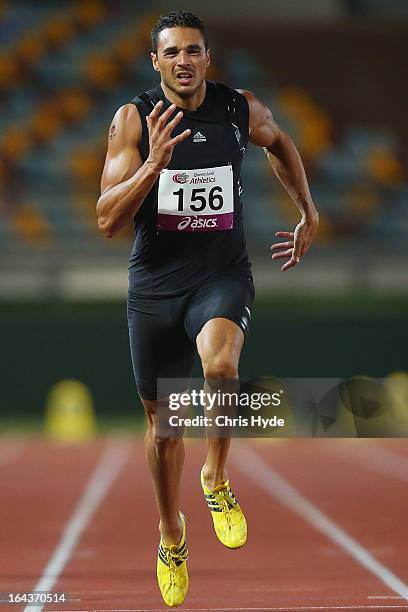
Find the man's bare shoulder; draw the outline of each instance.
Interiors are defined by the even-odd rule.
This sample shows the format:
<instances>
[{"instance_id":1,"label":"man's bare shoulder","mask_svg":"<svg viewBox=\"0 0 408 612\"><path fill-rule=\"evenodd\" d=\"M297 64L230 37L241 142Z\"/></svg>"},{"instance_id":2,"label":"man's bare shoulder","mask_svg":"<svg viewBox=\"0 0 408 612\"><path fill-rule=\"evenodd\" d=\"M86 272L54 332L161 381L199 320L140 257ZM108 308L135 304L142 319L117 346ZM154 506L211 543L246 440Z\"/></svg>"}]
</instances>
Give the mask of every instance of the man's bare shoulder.
<instances>
[{"instance_id":1,"label":"man's bare shoulder","mask_svg":"<svg viewBox=\"0 0 408 612\"><path fill-rule=\"evenodd\" d=\"M247 100L251 100L255 98L255 97L254 93L248 90L242 89L236 89L237 92L244 96Z\"/></svg>"},{"instance_id":2,"label":"man's bare shoulder","mask_svg":"<svg viewBox=\"0 0 408 612\"><path fill-rule=\"evenodd\" d=\"M141 118L137 106L132 103L128 103L118 108L112 120L109 130L108 138L109 142L107 143L113 145L117 142L124 146L139 146L141 140L142 130Z\"/></svg>"},{"instance_id":3,"label":"man's bare shoulder","mask_svg":"<svg viewBox=\"0 0 408 612\"><path fill-rule=\"evenodd\" d=\"M262 104L255 94L255 93L249 90L243 89L236 89L236 91L246 98L250 107L259 105L262 106Z\"/></svg>"},{"instance_id":4,"label":"man's bare shoulder","mask_svg":"<svg viewBox=\"0 0 408 612\"><path fill-rule=\"evenodd\" d=\"M236 89L236 91L245 97L248 103L249 111L250 131L261 124L262 124L266 117L270 112L260 100L256 96L253 92L248 90L242 89Z\"/></svg>"}]
</instances>

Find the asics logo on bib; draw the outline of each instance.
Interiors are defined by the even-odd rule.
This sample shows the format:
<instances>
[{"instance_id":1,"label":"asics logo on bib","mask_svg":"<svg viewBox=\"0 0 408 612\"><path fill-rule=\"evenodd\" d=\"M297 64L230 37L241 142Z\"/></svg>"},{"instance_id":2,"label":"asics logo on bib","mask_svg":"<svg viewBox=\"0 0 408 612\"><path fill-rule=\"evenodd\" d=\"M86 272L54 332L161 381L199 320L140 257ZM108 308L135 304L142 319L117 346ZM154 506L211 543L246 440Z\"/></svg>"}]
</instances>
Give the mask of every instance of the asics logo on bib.
<instances>
[{"instance_id":1,"label":"asics logo on bib","mask_svg":"<svg viewBox=\"0 0 408 612\"><path fill-rule=\"evenodd\" d=\"M180 184L184 184L187 183L189 176L187 173L177 173L172 176L172 180L176 183Z\"/></svg>"},{"instance_id":2,"label":"asics logo on bib","mask_svg":"<svg viewBox=\"0 0 408 612\"><path fill-rule=\"evenodd\" d=\"M217 225L217 218L202 218L184 217L177 227L178 230L182 230L187 228L191 229L206 228L215 228Z\"/></svg>"},{"instance_id":3,"label":"asics logo on bib","mask_svg":"<svg viewBox=\"0 0 408 612\"><path fill-rule=\"evenodd\" d=\"M189 226L191 219L191 217L186 217L178 224L177 229L181 230L184 229Z\"/></svg>"}]
</instances>

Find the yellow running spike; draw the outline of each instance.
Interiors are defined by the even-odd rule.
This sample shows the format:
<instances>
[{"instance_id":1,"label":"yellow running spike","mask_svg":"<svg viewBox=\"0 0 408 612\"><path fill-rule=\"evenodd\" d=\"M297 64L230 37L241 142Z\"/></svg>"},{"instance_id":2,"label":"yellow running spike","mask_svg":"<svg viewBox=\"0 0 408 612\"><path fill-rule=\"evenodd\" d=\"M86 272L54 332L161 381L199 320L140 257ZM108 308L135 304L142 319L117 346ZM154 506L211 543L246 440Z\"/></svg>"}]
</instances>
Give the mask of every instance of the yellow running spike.
<instances>
[{"instance_id":1,"label":"yellow running spike","mask_svg":"<svg viewBox=\"0 0 408 612\"><path fill-rule=\"evenodd\" d=\"M188 588L188 577L187 566L188 552L186 538L186 520L184 514L180 511L180 515L183 525L183 532L180 542L169 546L165 546L161 537L157 558L157 579L164 602L171 607L180 606L183 602L187 594Z\"/></svg>"},{"instance_id":2,"label":"yellow running spike","mask_svg":"<svg viewBox=\"0 0 408 612\"><path fill-rule=\"evenodd\" d=\"M230 487L228 480L211 490L207 488L204 482L202 468L201 475L201 483L206 501L211 513L216 534L219 540L227 547L231 549L241 548L245 544L247 537L247 525L245 517L241 508Z\"/></svg>"},{"instance_id":3,"label":"yellow running spike","mask_svg":"<svg viewBox=\"0 0 408 612\"><path fill-rule=\"evenodd\" d=\"M184 515L180 511L180 515L183 525L183 531L181 539L179 543L168 547L164 545L161 538L158 550L157 567L157 578L162 597L165 603L172 608L182 604L187 594L188 590L189 582L186 562L188 558L188 552L186 540L186 523Z\"/></svg>"}]
</instances>

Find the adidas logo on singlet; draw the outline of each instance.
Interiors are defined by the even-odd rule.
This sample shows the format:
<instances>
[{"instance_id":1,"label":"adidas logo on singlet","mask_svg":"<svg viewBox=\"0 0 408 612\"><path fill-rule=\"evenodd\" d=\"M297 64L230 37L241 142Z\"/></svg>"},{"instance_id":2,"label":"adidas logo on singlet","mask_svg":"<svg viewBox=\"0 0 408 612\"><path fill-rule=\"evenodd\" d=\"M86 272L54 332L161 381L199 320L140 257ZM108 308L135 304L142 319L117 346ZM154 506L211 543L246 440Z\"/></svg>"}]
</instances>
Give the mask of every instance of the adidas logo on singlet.
<instances>
[{"instance_id":1,"label":"adidas logo on singlet","mask_svg":"<svg viewBox=\"0 0 408 612\"><path fill-rule=\"evenodd\" d=\"M206 137L200 132L198 132L194 134L193 138L193 142L206 142Z\"/></svg>"}]
</instances>

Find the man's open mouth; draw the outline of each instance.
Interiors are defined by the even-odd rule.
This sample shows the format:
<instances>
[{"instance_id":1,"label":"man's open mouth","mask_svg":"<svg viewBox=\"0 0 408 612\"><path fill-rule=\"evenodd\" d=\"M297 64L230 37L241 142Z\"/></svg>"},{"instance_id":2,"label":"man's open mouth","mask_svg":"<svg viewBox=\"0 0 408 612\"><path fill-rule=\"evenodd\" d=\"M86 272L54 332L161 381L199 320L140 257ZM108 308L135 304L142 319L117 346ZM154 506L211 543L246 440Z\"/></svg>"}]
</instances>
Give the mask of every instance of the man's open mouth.
<instances>
[{"instance_id":1,"label":"man's open mouth","mask_svg":"<svg viewBox=\"0 0 408 612\"><path fill-rule=\"evenodd\" d=\"M191 82L193 78L193 77L192 73L188 72L179 72L176 76L178 81L182 84L185 85L189 85Z\"/></svg>"}]
</instances>

